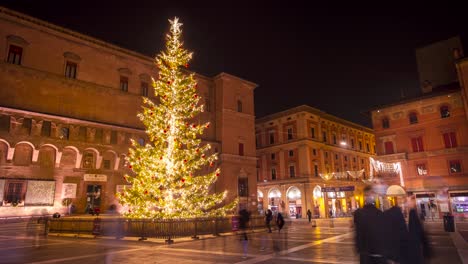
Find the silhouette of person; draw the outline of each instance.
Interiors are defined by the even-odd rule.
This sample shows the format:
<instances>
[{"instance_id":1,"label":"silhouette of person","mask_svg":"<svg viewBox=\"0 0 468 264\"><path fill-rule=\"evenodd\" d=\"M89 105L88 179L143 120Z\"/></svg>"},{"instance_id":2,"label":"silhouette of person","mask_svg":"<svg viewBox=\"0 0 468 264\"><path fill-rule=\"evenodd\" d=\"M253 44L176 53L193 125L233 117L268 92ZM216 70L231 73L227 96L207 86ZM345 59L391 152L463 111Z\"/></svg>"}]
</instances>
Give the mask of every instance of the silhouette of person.
<instances>
[{"instance_id":1,"label":"silhouette of person","mask_svg":"<svg viewBox=\"0 0 468 264\"><path fill-rule=\"evenodd\" d=\"M311 214L310 208L307 212L307 215L309 223L311 222L312 212Z\"/></svg>"},{"instance_id":2,"label":"silhouette of person","mask_svg":"<svg viewBox=\"0 0 468 264\"><path fill-rule=\"evenodd\" d=\"M271 222L273 218L272 210L268 209L265 216L265 222L268 229L269 234L270 233L272 232L271 229Z\"/></svg>"},{"instance_id":3,"label":"silhouette of person","mask_svg":"<svg viewBox=\"0 0 468 264\"><path fill-rule=\"evenodd\" d=\"M283 227L285 222L283 217L281 213L278 212L277 216L276 223L278 227L278 232L280 232Z\"/></svg>"}]
</instances>

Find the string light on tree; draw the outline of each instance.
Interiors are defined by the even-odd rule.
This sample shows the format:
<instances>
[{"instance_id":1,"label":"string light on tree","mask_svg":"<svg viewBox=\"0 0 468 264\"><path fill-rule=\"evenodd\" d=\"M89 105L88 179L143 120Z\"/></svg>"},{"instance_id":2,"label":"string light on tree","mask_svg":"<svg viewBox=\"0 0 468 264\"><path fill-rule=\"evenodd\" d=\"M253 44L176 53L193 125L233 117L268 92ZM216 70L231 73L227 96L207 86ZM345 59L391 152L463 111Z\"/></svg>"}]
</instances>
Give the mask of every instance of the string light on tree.
<instances>
[{"instance_id":1,"label":"string light on tree","mask_svg":"<svg viewBox=\"0 0 468 264\"><path fill-rule=\"evenodd\" d=\"M124 213L127 217L168 219L222 216L233 210L237 206L237 201L225 203L227 191L220 193L213 193L210 188L221 174L219 168L214 167L217 157L216 153L210 154L210 145L201 143L199 136L203 133L204 129L209 127L209 123L201 124L194 123L194 117L203 111L203 105L199 103L200 97L196 93L197 85L193 74L186 74L186 69L193 54L184 49L181 40L181 24L177 17L170 21L170 32L166 37L166 50L157 55L155 62L159 70L159 79L153 82L155 96L160 99L160 103L156 104L148 98L143 98L144 103L143 110L138 116L145 126L148 136L152 143L141 146L133 140L127 159L134 175L126 175L124 179L132 185L117 195L122 205L128 208Z\"/></svg>"}]
</instances>

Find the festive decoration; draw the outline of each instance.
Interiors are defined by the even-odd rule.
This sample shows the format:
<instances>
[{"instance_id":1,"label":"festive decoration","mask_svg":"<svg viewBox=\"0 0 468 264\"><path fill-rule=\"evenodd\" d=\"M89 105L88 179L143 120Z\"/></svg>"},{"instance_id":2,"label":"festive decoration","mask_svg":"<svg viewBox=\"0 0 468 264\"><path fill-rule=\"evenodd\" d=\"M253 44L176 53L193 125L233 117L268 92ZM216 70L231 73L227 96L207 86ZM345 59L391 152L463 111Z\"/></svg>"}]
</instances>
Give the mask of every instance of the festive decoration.
<instances>
[{"instance_id":1,"label":"festive decoration","mask_svg":"<svg viewBox=\"0 0 468 264\"><path fill-rule=\"evenodd\" d=\"M400 184L403 188L405 185L400 162L382 162L372 159L374 158L370 158L369 157L371 166L370 175L369 179L363 182L369 183L373 182L376 175L380 178L387 177L399 177L400 181Z\"/></svg>"},{"instance_id":2,"label":"festive decoration","mask_svg":"<svg viewBox=\"0 0 468 264\"><path fill-rule=\"evenodd\" d=\"M194 73L187 75L185 68L193 54L182 48L181 35L181 24L176 17L171 21L170 33L166 38L166 50L162 52L156 57L155 62L159 70L159 79L153 82L155 96L160 98L160 103L156 104L147 97L143 97L144 104L142 112L137 115L145 126L148 136L152 143L141 146L134 140L127 159L133 171L133 175L127 175L126 180L133 185L117 195L122 205L127 208L125 215L132 218L147 218L168 219L222 216L236 208L237 201L225 203L227 192L214 193L211 187L220 175L220 170L209 166L217 159L217 155L209 152L210 144L201 144L200 136L208 124L193 124L196 116L203 111L203 105L199 104L200 96L196 95Z\"/></svg>"}]
</instances>

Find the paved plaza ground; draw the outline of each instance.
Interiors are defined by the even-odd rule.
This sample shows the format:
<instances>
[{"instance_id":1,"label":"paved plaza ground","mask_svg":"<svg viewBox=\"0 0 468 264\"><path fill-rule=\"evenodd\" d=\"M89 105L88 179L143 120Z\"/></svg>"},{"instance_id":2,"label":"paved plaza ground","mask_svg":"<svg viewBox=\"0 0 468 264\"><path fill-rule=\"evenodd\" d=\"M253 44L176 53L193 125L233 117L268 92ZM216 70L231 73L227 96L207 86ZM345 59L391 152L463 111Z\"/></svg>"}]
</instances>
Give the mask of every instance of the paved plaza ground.
<instances>
[{"instance_id":1,"label":"paved plaza ground","mask_svg":"<svg viewBox=\"0 0 468 264\"><path fill-rule=\"evenodd\" d=\"M5 224L0 227L0 263L77 263L81 264L96 263L166 263L173 264L196 263L292 263L358 263L358 257L355 253L353 239L353 230L347 225L336 225L332 227L326 223L314 227L304 221L294 221L286 223L286 229L279 232L268 233L263 230L256 230L248 234L247 251L247 257L243 252L243 244L238 235L232 234L225 234L217 237L209 236L198 240L184 239L177 239L174 244L166 245L163 240L150 239L138 242L138 238L126 238L119 240L113 238L85 236L75 237L66 235L43 237L28 236L24 224L18 223ZM442 222L426 222L427 229L435 254L430 263L456 264L463 263L461 255L466 254L468 249L466 242L459 234L464 232L468 233L468 223L456 224L460 233L451 233L443 232Z\"/></svg>"}]
</instances>

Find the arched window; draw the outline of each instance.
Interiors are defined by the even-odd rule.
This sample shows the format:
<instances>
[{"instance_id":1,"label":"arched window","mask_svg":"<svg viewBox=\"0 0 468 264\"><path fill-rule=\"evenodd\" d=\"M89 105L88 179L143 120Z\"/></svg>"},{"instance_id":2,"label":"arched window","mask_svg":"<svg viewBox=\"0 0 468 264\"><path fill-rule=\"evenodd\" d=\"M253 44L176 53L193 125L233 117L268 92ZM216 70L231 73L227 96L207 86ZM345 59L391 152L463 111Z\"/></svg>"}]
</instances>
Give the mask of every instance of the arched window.
<instances>
[{"instance_id":1,"label":"arched window","mask_svg":"<svg viewBox=\"0 0 468 264\"><path fill-rule=\"evenodd\" d=\"M64 150L63 148L62 155L60 161L60 167L63 168L75 168L76 160L77 154L76 156L76 151L70 148L65 148Z\"/></svg>"},{"instance_id":2,"label":"arched window","mask_svg":"<svg viewBox=\"0 0 468 264\"><path fill-rule=\"evenodd\" d=\"M49 146L43 146L39 151L39 153L38 162L41 167L48 168L53 168L55 164L55 149Z\"/></svg>"},{"instance_id":3,"label":"arched window","mask_svg":"<svg viewBox=\"0 0 468 264\"><path fill-rule=\"evenodd\" d=\"M440 108L440 112L441 118L445 118L450 117L450 113L449 108L448 106L441 106Z\"/></svg>"},{"instance_id":4,"label":"arched window","mask_svg":"<svg viewBox=\"0 0 468 264\"><path fill-rule=\"evenodd\" d=\"M89 151L88 151L84 153L82 159L82 168L87 169L94 169L95 167L95 156L93 152Z\"/></svg>"},{"instance_id":5,"label":"arched window","mask_svg":"<svg viewBox=\"0 0 468 264\"><path fill-rule=\"evenodd\" d=\"M114 153L108 151L104 153L102 162L101 167L103 169L109 170L113 170L114 168L114 167L116 156Z\"/></svg>"},{"instance_id":6,"label":"arched window","mask_svg":"<svg viewBox=\"0 0 468 264\"><path fill-rule=\"evenodd\" d=\"M242 112L243 110L242 101L241 100L237 100L237 112Z\"/></svg>"},{"instance_id":7,"label":"arched window","mask_svg":"<svg viewBox=\"0 0 468 264\"><path fill-rule=\"evenodd\" d=\"M14 159L13 160L14 165L21 166L29 166L31 163L33 150L31 146L27 144L20 144L15 147Z\"/></svg>"},{"instance_id":8,"label":"arched window","mask_svg":"<svg viewBox=\"0 0 468 264\"><path fill-rule=\"evenodd\" d=\"M386 117L382 119L382 127L385 128L389 128L390 126L389 118Z\"/></svg>"},{"instance_id":9,"label":"arched window","mask_svg":"<svg viewBox=\"0 0 468 264\"><path fill-rule=\"evenodd\" d=\"M418 123L418 117L416 113L415 112L411 112L409 115L409 122L410 124L414 124Z\"/></svg>"}]
</instances>

